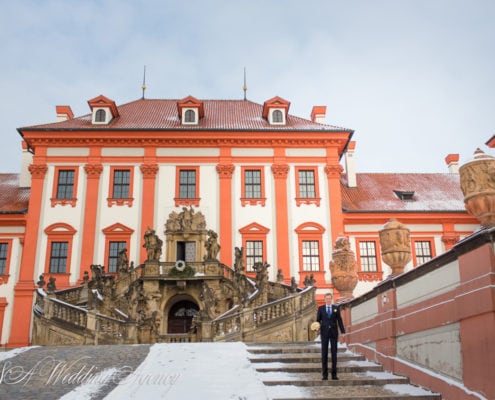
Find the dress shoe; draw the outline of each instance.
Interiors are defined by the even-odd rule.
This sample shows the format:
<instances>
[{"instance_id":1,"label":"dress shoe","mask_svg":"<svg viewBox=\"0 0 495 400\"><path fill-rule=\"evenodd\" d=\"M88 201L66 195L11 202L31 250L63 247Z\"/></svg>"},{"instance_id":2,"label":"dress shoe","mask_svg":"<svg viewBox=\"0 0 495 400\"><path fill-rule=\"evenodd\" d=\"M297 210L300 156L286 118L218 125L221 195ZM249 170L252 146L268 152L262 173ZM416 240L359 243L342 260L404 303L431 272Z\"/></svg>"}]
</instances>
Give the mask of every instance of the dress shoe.
<instances>
[{"instance_id":1,"label":"dress shoe","mask_svg":"<svg viewBox=\"0 0 495 400\"><path fill-rule=\"evenodd\" d=\"M333 375L332 378L332 380L339 380L339 378L335 375Z\"/></svg>"},{"instance_id":2,"label":"dress shoe","mask_svg":"<svg viewBox=\"0 0 495 400\"><path fill-rule=\"evenodd\" d=\"M322 379L323 380L328 380L328 377L323 376Z\"/></svg>"}]
</instances>

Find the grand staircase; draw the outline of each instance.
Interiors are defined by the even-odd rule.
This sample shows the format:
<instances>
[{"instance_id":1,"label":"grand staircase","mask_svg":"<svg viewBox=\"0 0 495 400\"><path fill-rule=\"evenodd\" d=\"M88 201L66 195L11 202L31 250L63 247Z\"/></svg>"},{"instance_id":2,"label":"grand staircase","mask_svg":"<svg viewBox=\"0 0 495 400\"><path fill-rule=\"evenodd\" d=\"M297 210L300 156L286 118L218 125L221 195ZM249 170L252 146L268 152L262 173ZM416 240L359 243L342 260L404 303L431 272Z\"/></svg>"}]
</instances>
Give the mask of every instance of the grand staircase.
<instances>
[{"instance_id":1,"label":"grand staircase","mask_svg":"<svg viewBox=\"0 0 495 400\"><path fill-rule=\"evenodd\" d=\"M363 356L351 352L345 348L339 348L338 355L338 374L339 380L322 381L321 370L320 343L290 343L284 344L278 343L248 344L248 350L253 367L259 372L269 395L272 400L295 399L339 399L343 400L380 399L403 400L440 400L441 396L411 385L408 378L384 372L381 365L366 361Z\"/></svg>"}]
</instances>

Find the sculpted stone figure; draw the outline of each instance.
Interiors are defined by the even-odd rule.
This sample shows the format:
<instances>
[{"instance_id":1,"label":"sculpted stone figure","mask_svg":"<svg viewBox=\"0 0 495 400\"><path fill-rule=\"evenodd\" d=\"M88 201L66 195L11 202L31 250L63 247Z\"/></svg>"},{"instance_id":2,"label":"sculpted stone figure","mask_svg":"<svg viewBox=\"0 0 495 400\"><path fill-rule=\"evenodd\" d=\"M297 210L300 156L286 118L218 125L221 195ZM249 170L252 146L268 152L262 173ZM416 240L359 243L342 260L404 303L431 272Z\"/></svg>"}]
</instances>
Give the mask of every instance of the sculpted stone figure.
<instances>
[{"instance_id":1,"label":"sculpted stone figure","mask_svg":"<svg viewBox=\"0 0 495 400\"><path fill-rule=\"evenodd\" d=\"M235 257L234 268L235 272L239 273L243 273L244 271L243 258L243 247L235 247Z\"/></svg>"},{"instance_id":2,"label":"sculpted stone figure","mask_svg":"<svg viewBox=\"0 0 495 400\"><path fill-rule=\"evenodd\" d=\"M162 253L162 249L163 241L156 235L155 230L148 227L148 228L144 236L144 243L143 247L146 248L147 254L147 261L158 261Z\"/></svg>"},{"instance_id":3,"label":"sculpted stone figure","mask_svg":"<svg viewBox=\"0 0 495 400\"><path fill-rule=\"evenodd\" d=\"M120 250L118 256L117 266L117 270L121 273L123 273L128 272L129 268L129 263L127 255L127 249L123 248L125 249Z\"/></svg>"},{"instance_id":4,"label":"sculpted stone figure","mask_svg":"<svg viewBox=\"0 0 495 400\"><path fill-rule=\"evenodd\" d=\"M205 259L208 260L216 260L218 254L220 250L220 246L218 242L218 237L217 233L212 230L208 230L207 235L208 233L208 238L206 242L205 241L206 254Z\"/></svg>"}]
</instances>

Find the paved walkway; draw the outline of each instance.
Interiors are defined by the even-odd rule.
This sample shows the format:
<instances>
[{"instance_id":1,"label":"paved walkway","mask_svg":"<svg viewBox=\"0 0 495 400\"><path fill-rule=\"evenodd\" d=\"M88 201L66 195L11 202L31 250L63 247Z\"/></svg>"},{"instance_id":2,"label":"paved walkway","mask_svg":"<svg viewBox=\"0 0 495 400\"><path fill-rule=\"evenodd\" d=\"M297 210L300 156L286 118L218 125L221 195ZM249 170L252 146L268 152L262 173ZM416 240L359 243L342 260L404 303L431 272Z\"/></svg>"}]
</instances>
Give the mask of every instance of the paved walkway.
<instances>
[{"instance_id":1,"label":"paved walkway","mask_svg":"<svg viewBox=\"0 0 495 400\"><path fill-rule=\"evenodd\" d=\"M99 346L68 346L34 347L11 358L1 360L4 353L0 353L0 399L17 400L51 400L58 399L106 369L113 369L114 373L111 378L104 379L104 384L96 396L92 400L101 400L126 376L135 370L148 354L150 346L146 345L122 346L114 345L109 346L101 345Z\"/></svg>"}]
</instances>

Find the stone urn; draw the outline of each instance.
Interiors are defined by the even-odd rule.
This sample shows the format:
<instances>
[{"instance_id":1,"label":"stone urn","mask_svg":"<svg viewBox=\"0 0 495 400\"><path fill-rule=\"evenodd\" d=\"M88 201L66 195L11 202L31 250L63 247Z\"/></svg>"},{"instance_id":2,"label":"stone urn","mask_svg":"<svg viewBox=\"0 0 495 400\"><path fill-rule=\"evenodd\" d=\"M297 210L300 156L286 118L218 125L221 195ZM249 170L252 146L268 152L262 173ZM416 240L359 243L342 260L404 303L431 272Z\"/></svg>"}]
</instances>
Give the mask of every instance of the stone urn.
<instances>
[{"instance_id":1,"label":"stone urn","mask_svg":"<svg viewBox=\"0 0 495 400\"><path fill-rule=\"evenodd\" d=\"M489 228L495 226L495 158L486 154L479 148L475 151L473 160L469 161L462 165L459 169L461 190L463 191L465 207L468 213L472 215L479 220L481 225L485 228Z\"/></svg>"},{"instance_id":2,"label":"stone urn","mask_svg":"<svg viewBox=\"0 0 495 400\"><path fill-rule=\"evenodd\" d=\"M353 291L357 284L358 279L357 272L355 254L350 248L350 246L348 238L342 235L337 237L334 250L332 253L332 260L330 264L331 277L332 283L339 293L341 298L353 298Z\"/></svg>"},{"instance_id":3,"label":"stone urn","mask_svg":"<svg viewBox=\"0 0 495 400\"><path fill-rule=\"evenodd\" d=\"M410 230L394 218L392 218L379 232L382 260L392 268L392 275L397 275L403 273L405 265L411 260L411 253Z\"/></svg>"}]
</instances>

